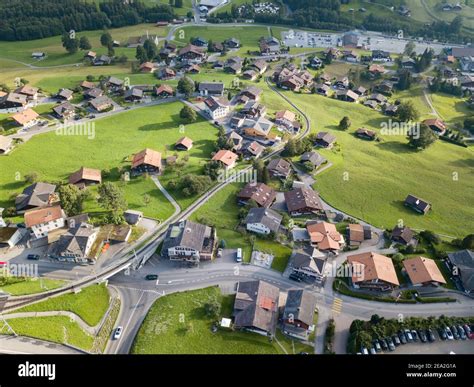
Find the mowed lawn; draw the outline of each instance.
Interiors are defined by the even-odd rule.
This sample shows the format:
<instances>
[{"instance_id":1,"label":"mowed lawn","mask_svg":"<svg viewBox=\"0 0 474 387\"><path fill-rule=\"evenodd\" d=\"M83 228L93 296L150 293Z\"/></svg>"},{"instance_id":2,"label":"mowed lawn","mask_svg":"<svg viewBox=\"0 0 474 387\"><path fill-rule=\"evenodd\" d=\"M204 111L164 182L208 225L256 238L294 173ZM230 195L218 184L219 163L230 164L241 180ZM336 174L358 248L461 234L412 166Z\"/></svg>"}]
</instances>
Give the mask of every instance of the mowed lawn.
<instances>
[{"instance_id":1,"label":"mowed lawn","mask_svg":"<svg viewBox=\"0 0 474 387\"><path fill-rule=\"evenodd\" d=\"M110 296L107 287L103 284L98 285L92 285L84 288L77 294L70 293L51 298L47 300L15 310L13 313L28 312L57 311L68 311L74 313L80 317L91 326L97 325L106 312L109 306Z\"/></svg>"},{"instance_id":2,"label":"mowed lawn","mask_svg":"<svg viewBox=\"0 0 474 387\"><path fill-rule=\"evenodd\" d=\"M327 202L351 215L365 220L376 226L390 228L401 218L407 225L415 228L432 230L439 233L459 237L464 236L474 229L474 208L471 204L474 200L474 154L472 148L463 148L439 140L426 151L416 152L409 148L405 136L382 135L383 142L368 142L354 137L354 131L361 126L380 132L381 125L388 118L361 105L342 102L316 95L304 95L287 93L289 97L311 117L313 132L327 130L336 135L341 150L324 150L320 152L335 164L318 176L315 188ZM414 194L432 203L433 209L428 215L421 216L404 207L403 202L407 194ZM352 125L346 133L337 129L338 122L345 115L350 117Z\"/></svg>"},{"instance_id":3,"label":"mowed lawn","mask_svg":"<svg viewBox=\"0 0 474 387\"><path fill-rule=\"evenodd\" d=\"M171 173L166 173L161 177L165 185L168 181L190 173L200 173L204 164L209 160L217 134L217 129L201 119L180 129L181 121L178 115L183 103L177 102L157 106L140 108L95 121L95 137L89 140L87 136L62 136L52 132L36 136L13 151L9 156L0 159L0 206L7 208L13 205L14 196L27 186L23 179L26 174L33 171L37 172L41 181L65 181L70 174L82 166L101 169L111 169L111 181L118 181L119 174L117 168L129 169L132 155L147 147L160 151L163 158L174 154L173 145L183 135L193 138L194 145L191 151L178 153L180 158L189 155L189 160L183 168ZM166 219L173 211L173 207L155 186L152 180L141 177L132 179L129 183L121 183L131 208L142 210L147 216ZM196 198L178 198L185 208ZM143 204L143 196L146 192L153 198L148 205Z\"/></svg>"},{"instance_id":4,"label":"mowed lawn","mask_svg":"<svg viewBox=\"0 0 474 387\"><path fill-rule=\"evenodd\" d=\"M64 285L66 282L59 280L55 280L44 278L39 279L39 278L32 279L28 278L18 281L15 277L14 281L10 281L5 285L0 287L0 291L6 292L13 296L32 294L39 293L58 288Z\"/></svg>"},{"instance_id":5,"label":"mowed lawn","mask_svg":"<svg viewBox=\"0 0 474 387\"><path fill-rule=\"evenodd\" d=\"M223 296L217 286L198 290L176 293L159 298L150 309L135 339L131 352L133 354L280 354L284 352L275 342L271 343L268 338L253 333L241 332L235 332L228 330L220 329L215 333L211 333L211 326L216 321L205 314L205 304L216 299L222 304L221 316L230 318L234 301L232 296ZM309 352L313 348L296 343L298 350ZM282 338L286 342L291 343L290 339Z\"/></svg>"}]
</instances>

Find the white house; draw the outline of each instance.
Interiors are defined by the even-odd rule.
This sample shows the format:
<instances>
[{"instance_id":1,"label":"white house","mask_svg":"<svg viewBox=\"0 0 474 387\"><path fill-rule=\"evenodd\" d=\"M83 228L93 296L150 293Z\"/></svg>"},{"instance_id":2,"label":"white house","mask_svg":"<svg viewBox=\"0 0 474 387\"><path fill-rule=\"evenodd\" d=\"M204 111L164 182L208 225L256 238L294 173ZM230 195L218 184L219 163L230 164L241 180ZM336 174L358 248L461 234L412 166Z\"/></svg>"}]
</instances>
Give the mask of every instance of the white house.
<instances>
[{"instance_id":1,"label":"white house","mask_svg":"<svg viewBox=\"0 0 474 387\"><path fill-rule=\"evenodd\" d=\"M48 207L36 209L25 212L24 217L26 226L31 232L31 236L37 239L42 238L47 236L49 232L62 228L65 226L66 215L60 206L51 206L53 207Z\"/></svg>"},{"instance_id":2,"label":"white house","mask_svg":"<svg viewBox=\"0 0 474 387\"><path fill-rule=\"evenodd\" d=\"M206 98L204 102L205 102L206 110L209 115L213 120L217 120L226 117L229 113L230 110L229 103L223 96L219 98L211 96L211 97Z\"/></svg>"},{"instance_id":3,"label":"white house","mask_svg":"<svg viewBox=\"0 0 474 387\"><path fill-rule=\"evenodd\" d=\"M27 234L27 230L23 228L20 228L7 226L5 227L0 227L0 246L3 245L8 245L8 247L13 247L20 242L21 239Z\"/></svg>"}]
</instances>

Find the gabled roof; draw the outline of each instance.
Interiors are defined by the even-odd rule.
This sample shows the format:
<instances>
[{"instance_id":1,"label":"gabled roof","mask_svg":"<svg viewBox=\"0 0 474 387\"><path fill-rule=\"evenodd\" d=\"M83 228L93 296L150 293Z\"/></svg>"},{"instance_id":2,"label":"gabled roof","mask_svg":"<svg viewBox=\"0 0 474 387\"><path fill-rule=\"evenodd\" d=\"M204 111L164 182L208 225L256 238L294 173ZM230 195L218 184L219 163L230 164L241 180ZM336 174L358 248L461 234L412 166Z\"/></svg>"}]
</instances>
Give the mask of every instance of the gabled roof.
<instances>
[{"instance_id":1,"label":"gabled roof","mask_svg":"<svg viewBox=\"0 0 474 387\"><path fill-rule=\"evenodd\" d=\"M62 218L66 218L65 214L59 205L58 206L48 207L36 209L28 210L30 211L25 212L24 217L25 223L28 228L32 227L39 224L51 222Z\"/></svg>"},{"instance_id":2,"label":"gabled roof","mask_svg":"<svg viewBox=\"0 0 474 387\"><path fill-rule=\"evenodd\" d=\"M54 107L53 106L53 111L57 114L61 116L69 112L73 112L75 111L75 107L69 102L64 102L60 104Z\"/></svg>"},{"instance_id":3,"label":"gabled roof","mask_svg":"<svg viewBox=\"0 0 474 387\"><path fill-rule=\"evenodd\" d=\"M32 121L37 119L40 115L33 110L31 109L26 109L21 112L12 115L12 119L18 124L20 125L24 125Z\"/></svg>"},{"instance_id":4,"label":"gabled roof","mask_svg":"<svg viewBox=\"0 0 474 387\"><path fill-rule=\"evenodd\" d=\"M102 180L101 175L101 171L97 169L96 169L81 167L78 171L74 172L69 178L69 183L71 184L75 184L83 180L94 181L100 184Z\"/></svg>"},{"instance_id":5,"label":"gabled roof","mask_svg":"<svg viewBox=\"0 0 474 387\"><path fill-rule=\"evenodd\" d=\"M29 186L23 190L22 194L18 195L15 200L15 203L17 210L21 210L29 206L41 207L50 204L50 201L56 189L56 185L41 182L37 182Z\"/></svg>"},{"instance_id":6,"label":"gabled roof","mask_svg":"<svg viewBox=\"0 0 474 387\"><path fill-rule=\"evenodd\" d=\"M214 156L212 159L213 161L217 161L221 162L227 166L231 166L232 165L237 161L238 157L238 155L229 150L219 150Z\"/></svg>"},{"instance_id":7,"label":"gabled roof","mask_svg":"<svg viewBox=\"0 0 474 387\"><path fill-rule=\"evenodd\" d=\"M460 275L463 285L464 289L471 292L474 290L474 252L470 250L466 249L451 253L448 253L448 257L450 261L457 269Z\"/></svg>"},{"instance_id":8,"label":"gabled roof","mask_svg":"<svg viewBox=\"0 0 474 387\"><path fill-rule=\"evenodd\" d=\"M132 163L132 168L136 168L142 165L149 165L157 168L161 168L162 164L161 153L151 149L147 148L134 155Z\"/></svg>"},{"instance_id":9,"label":"gabled roof","mask_svg":"<svg viewBox=\"0 0 474 387\"><path fill-rule=\"evenodd\" d=\"M321 222L317 223L311 223L306 226L311 239L311 243L317 244L319 250L339 250L343 241L343 237L337 230L334 224L329 223L325 222Z\"/></svg>"},{"instance_id":10,"label":"gabled roof","mask_svg":"<svg viewBox=\"0 0 474 387\"><path fill-rule=\"evenodd\" d=\"M409 243L413 238L414 236L414 232L408 227L407 226L401 227L396 226L392 231L391 235L392 239L402 239L405 243Z\"/></svg>"},{"instance_id":11,"label":"gabled roof","mask_svg":"<svg viewBox=\"0 0 474 387\"><path fill-rule=\"evenodd\" d=\"M15 93L30 96L37 94L39 89L35 87L29 85L25 85L15 90Z\"/></svg>"},{"instance_id":12,"label":"gabled roof","mask_svg":"<svg viewBox=\"0 0 474 387\"><path fill-rule=\"evenodd\" d=\"M298 212L302 210L310 209L314 211L318 211L323 210L323 206L320 199L318 194L315 191L308 187L302 187L300 188L296 188L290 191L284 193L287 208L289 212Z\"/></svg>"},{"instance_id":13,"label":"gabled roof","mask_svg":"<svg viewBox=\"0 0 474 387\"><path fill-rule=\"evenodd\" d=\"M296 320L300 321L309 326L313 325L313 320L314 314L316 307L316 296L308 291L301 289L292 289L288 291L287 298L283 314L283 319L288 320Z\"/></svg>"},{"instance_id":14,"label":"gabled roof","mask_svg":"<svg viewBox=\"0 0 474 387\"><path fill-rule=\"evenodd\" d=\"M13 139L2 135L0 135L0 150L5 151L11 147L13 143ZM1 213L0 216L1 218Z\"/></svg>"},{"instance_id":15,"label":"gabled roof","mask_svg":"<svg viewBox=\"0 0 474 387\"><path fill-rule=\"evenodd\" d=\"M186 221L175 223L169 226L163 245L163 250L167 250L171 248L180 246L189 248L198 251L202 251L206 238L210 238L212 235L212 231L211 227L198 223L187 220Z\"/></svg>"},{"instance_id":16,"label":"gabled roof","mask_svg":"<svg viewBox=\"0 0 474 387\"><path fill-rule=\"evenodd\" d=\"M175 92L174 91L172 87L168 85L164 84L163 84L156 88L155 93L158 95L162 93L163 92L165 92L171 95Z\"/></svg>"},{"instance_id":17,"label":"gabled roof","mask_svg":"<svg viewBox=\"0 0 474 387\"><path fill-rule=\"evenodd\" d=\"M289 162L282 158L276 158L278 159L273 159L268 163L267 168L269 171L274 171L280 174L284 175L288 175L291 171L291 165Z\"/></svg>"},{"instance_id":18,"label":"gabled roof","mask_svg":"<svg viewBox=\"0 0 474 387\"><path fill-rule=\"evenodd\" d=\"M403 264L406 271L413 285L426 283L429 282L436 282L445 284L446 282L435 261L431 259L419 256L421 257L417 257L403 260Z\"/></svg>"},{"instance_id":19,"label":"gabled roof","mask_svg":"<svg viewBox=\"0 0 474 387\"><path fill-rule=\"evenodd\" d=\"M188 137L181 137L175 144L175 146L182 146L188 149L191 149L193 145L193 140Z\"/></svg>"},{"instance_id":20,"label":"gabled roof","mask_svg":"<svg viewBox=\"0 0 474 387\"><path fill-rule=\"evenodd\" d=\"M261 207L256 208L251 208L246 217L243 224L251 224L260 223L262 224L272 231L276 233L279 229L282 219L281 215L275 211L269 208Z\"/></svg>"},{"instance_id":21,"label":"gabled roof","mask_svg":"<svg viewBox=\"0 0 474 387\"><path fill-rule=\"evenodd\" d=\"M312 152L306 152L301 155L300 160L302 162L309 162L316 166L320 165L326 161L326 159L318 153L314 151L310 151Z\"/></svg>"},{"instance_id":22,"label":"gabled roof","mask_svg":"<svg viewBox=\"0 0 474 387\"><path fill-rule=\"evenodd\" d=\"M239 199L248 200L253 200L259 205L263 207L268 207L272 204L276 197L276 193L274 189L263 183L248 183L237 195Z\"/></svg>"},{"instance_id":23,"label":"gabled roof","mask_svg":"<svg viewBox=\"0 0 474 387\"><path fill-rule=\"evenodd\" d=\"M364 241L364 229L362 225L360 224L350 224L348 225L349 235L349 240L352 241L356 242L360 242Z\"/></svg>"},{"instance_id":24,"label":"gabled roof","mask_svg":"<svg viewBox=\"0 0 474 387\"><path fill-rule=\"evenodd\" d=\"M377 280L381 280L390 284L398 286L399 283L392 259L383 255L372 252L368 252L349 256L348 255L347 261L352 265L361 265L362 271L355 270L357 272L352 278L354 283Z\"/></svg>"}]
</instances>

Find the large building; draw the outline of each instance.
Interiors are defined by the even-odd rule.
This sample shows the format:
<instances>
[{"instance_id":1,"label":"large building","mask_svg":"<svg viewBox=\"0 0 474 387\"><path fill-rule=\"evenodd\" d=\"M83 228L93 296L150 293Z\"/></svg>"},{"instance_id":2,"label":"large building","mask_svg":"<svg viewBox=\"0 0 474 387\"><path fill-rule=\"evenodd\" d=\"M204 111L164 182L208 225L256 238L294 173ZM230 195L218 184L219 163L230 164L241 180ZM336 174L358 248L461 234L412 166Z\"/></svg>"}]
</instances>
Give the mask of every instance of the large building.
<instances>
[{"instance_id":1,"label":"large building","mask_svg":"<svg viewBox=\"0 0 474 387\"><path fill-rule=\"evenodd\" d=\"M392 259L377 253L370 252L347 256L347 261L352 272L352 283L355 288L364 288L372 290L387 291L399 286L399 283Z\"/></svg>"},{"instance_id":2,"label":"large building","mask_svg":"<svg viewBox=\"0 0 474 387\"><path fill-rule=\"evenodd\" d=\"M161 252L162 256L169 258L170 260L185 261L192 263L198 263L202 260L211 260L214 256L217 240L214 228L187 220L170 225L164 240Z\"/></svg>"},{"instance_id":3,"label":"large building","mask_svg":"<svg viewBox=\"0 0 474 387\"><path fill-rule=\"evenodd\" d=\"M312 246L317 247L320 251L336 253L343 247L344 243L344 239L342 235L338 232L335 225L331 223L323 222L317 223L307 223L307 230L310 236Z\"/></svg>"},{"instance_id":4,"label":"large building","mask_svg":"<svg viewBox=\"0 0 474 387\"><path fill-rule=\"evenodd\" d=\"M56 185L40 182L38 182L31 185L24 189L22 193L16 197L15 201L15 205L17 213L21 213L27 210L52 205L59 202L59 196L55 193Z\"/></svg>"},{"instance_id":5,"label":"large building","mask_svg":"<svg viewBox=\"0 0 474 387\"><path fill-rule=\"evenodd\" d=\"M307 214L321 213L323 210L323 206L318 194L315 191L308 187L302 187L300 188L296 188L290 191L284 193L285 200L288 211L290 215L295 216Z\"/></svg>"},{"instance_id":6,"label":"large building","mask_svg":"<svg viewBox=\"0 0 474 387\"><path fill-rule=\"evenodd\" d=\"M288 292L282 318L283 324L282 329L285 334L304 340L307 340L310 332L314 331L314 315L316 308L316 296L310 292L302 289L291 289Z\"/></svg>"},{"instance_id":7,"label":"large building","mask_svg":"<svg viewBox=\"0 0 474 387\"><path fill-rule=\"evenodd\" d=\"M453 273L454 277L458 279L461 284L464 291L469 294L474 294L474 252L470 250L466 249L451 253L448 253L448 260L451 267L451 272Z\"/></svg>"},{"instance_id":8,"label":"large building","mask_svg":"<svg viewBox=\"0 0 474 387\"><path fill-rule=\"evenodd\" d=\"M142 173L160 173L162 170L162 162L161 153L151 149L147 148L134 155L132 162L131 170L133 175L138 175Z\"/></svg>"},{"instance_id":9,"label":"large building","mask_svg":"<svg viewBox=\"0 0 474 387\"><path fill-rule=\"evenodd\" d=\"M441 284L447 284L441 272L436 263L433 259L426 258L421 256L403 260L403 265L406 272L411 282L415 286L437 286Z\"/></svg>"},{"instance_id":10,"label":"large building","mask_svg":"<svg viewBox=\"0 0 474 387\"><path fill-rule=\"evenodd\" d=\"M30 230L31 236L37 239L47 237L50 232L64 227L65 225L66 216L61 207L58 205L56 206L34 209L25 212L24 217L26 227Z\"/></svg>"}]
</instances>

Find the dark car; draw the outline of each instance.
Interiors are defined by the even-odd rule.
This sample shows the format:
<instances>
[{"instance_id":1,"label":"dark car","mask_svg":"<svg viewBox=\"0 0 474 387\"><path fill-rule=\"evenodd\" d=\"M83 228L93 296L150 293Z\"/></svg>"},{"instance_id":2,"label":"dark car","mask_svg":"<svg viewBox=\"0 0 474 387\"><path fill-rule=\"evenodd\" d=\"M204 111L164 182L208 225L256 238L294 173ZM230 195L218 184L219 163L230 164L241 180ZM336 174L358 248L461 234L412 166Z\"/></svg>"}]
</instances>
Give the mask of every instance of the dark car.
<instances>
[{"instance_id":1,"label":"dark car","mask_svg":"<svg viewBox=\"0 0 474 387\"><path fill-rule=\"evenodd\" d=\"M440 327L441 328L437 328L439 329L437 330L441 340L445 341L446 339L447 341L447 337L446 332L444 328Z\"/></svg>"},{"instance_id":2,"label":"dark car","mask_svg":"<svg viewBox=\"0 0 474 387\"><path fill-rule=\"evenodd\" d=\"M427 341L427 337L425 332L421 329L418 331L418 335L420 339L420 340L422 343L426 343Z\"/></svg>"},{"instance_id":3,"label":"dark car","mask_svg":"<svg viewBox=\"0 0 474 387\"><path fill-rule=\"evenodd\" d=\"M461 325L458 325L457 327L458 333L460 337L462 340L466 340L467 338L467 337L466 333Z\"/></svg>"},{"instance_id":4,"label":"dark car","mask_svg":"<svg viewBox=\"0 0 474 387\"><path fill-rule=\"evenodd\" d=\"M27 257L28 260L38 260L40 259L40 255L36 254L28 254Z\"/></svg>"},{"instance_id":5,"label":"dark car","mask_svg":"<svg viewBox=\"0 0 474 387\"><path fill-rule=\"evenodd\" d=\"M405 332L400 331L398 332L398 336L400 340L400 341L402 344L406 344L407 343L407 339L404 333Z\"/></svg>"},{"instance_id":6,"label":"dark car","mask_svg":"<svg viewBox=\"0 0 474 387\"><path fill-rule=\"evenodd\" d=\"M395 350L395 346L393 341L391 337L388 337L386 340L388 345L389 351L393 351Z\"/></svg>"},{"instance_id":7,"label":"dark car","mask_svg":"<svg viewBox=\"0 0 474 387\"><path fill-rule=\"evenodd\" d=\"M464 324L464 326L463 326L467 336L470 339L474 339L474 332L473 332L468 324Z\"/></svg>"},{"instance_id":8,"label":"dark car","mask_svg":"<svg viewBox=\"0 0 474 387\"><path fill-rule=\"evenodd\" d=\"M291 274L289 277L289 279L290 279L297 282L302 282L302 278L299 276L295 274Z\"/></svg>"},{"instance_id":9,"label":"dark car","mask_svg":"<svg viewBox=\"0 0 474 387\"><path fill-rule=\"evenodd\" d=\"M395 333L393 336L393 341L395 345L395 346L399 346L401 343L401 342L399 338Z\"/></svg>"},{"instance_id":10,"label":"dark car","mask_svg":"<svg viewBox=\"0 0 474 387\"><path fill-rule=\"evenodd\" d=\"M436 341L434 333L432 329L427 329L426 332L428 339L429 342L433 342Z\"/></svg>"},{"instance_id":11,"label":"dark car","mask_svg":"<svg viewBox=\"0 0 474 387\"><path fill-rule=\"evenodd\" d=\"M158 279L158 275L154 274L149 274L145 276L146 280L156 280Z\"/></svg>"},{"instance_id":12,"label":"dark car","mask_svg":"<svg viewBox=\"0 0 474 387\"><path fill-rule=\"evenodd\" d=\"M405 334L406 338L408 343L410 343L414 341L411 331L407 329L405 329L403 333Z\"/></svg>"},{"instance_id":13,"label":"dark car","mask_svg":"<svg viewBox=\"0 0 474 387\"><path fill-rule=\"evenodd\" d=\"M413 329L412 331L411 329L411 334L414 342L418 342L419 337L418 336L417 331Z\"/></svg>"},{"instance_id":14,"label":"dark car","mask_svg":"<svg viewBox=\"0 0 474 387\"><path fill-rule=\"evenodd\" d=\"M384 339L379 339L380 344L382 348L382 350L387 351L388 349L388 345L386 339L382 338Z\"/></svg>"},{"instance_id":15,"label":"dark car","mask_svg":"<svg viewBox=\"0 0 474 387\"><path fill-rule=\"evenodd\" d=\"M454 326L450 327L450 328L455 340L459 340L460 338L460 337L457 330L456 326L452 325Z\"/></svg>"},{"instance_id":16,"label":"dark car","mask_svg":"<svg viewBox=\"0 0 474 387\"><path fill-rule=\"evenodd\" d=\"M376 351L377 352L381 352L382 350L382 348L379 341L380 340L374 339L372 343L373 343L373 346Z\"/></svg>"}]
</instances>

